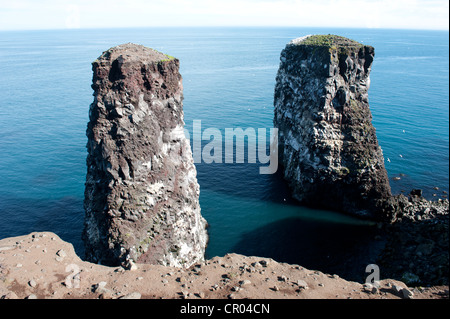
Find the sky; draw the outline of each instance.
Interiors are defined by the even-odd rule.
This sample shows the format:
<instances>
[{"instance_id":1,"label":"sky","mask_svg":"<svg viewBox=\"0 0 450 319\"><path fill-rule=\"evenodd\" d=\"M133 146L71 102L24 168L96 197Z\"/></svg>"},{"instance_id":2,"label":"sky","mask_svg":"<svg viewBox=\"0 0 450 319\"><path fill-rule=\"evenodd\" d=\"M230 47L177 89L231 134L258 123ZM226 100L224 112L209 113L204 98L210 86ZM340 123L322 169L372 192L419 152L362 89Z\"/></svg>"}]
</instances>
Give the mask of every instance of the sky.
<instances>
[{"instance_id":1,"label":"sky","mask_svg":"<svg viewBox=\"0 0 450 319\"><path fill-rule=\"evenodd\" d=\"M380 28L449 30L449 0L248 0L125 0L0 0L0 30L21 30L86 28L192 26L280 26Z\"/></svg>"}]
</instances>

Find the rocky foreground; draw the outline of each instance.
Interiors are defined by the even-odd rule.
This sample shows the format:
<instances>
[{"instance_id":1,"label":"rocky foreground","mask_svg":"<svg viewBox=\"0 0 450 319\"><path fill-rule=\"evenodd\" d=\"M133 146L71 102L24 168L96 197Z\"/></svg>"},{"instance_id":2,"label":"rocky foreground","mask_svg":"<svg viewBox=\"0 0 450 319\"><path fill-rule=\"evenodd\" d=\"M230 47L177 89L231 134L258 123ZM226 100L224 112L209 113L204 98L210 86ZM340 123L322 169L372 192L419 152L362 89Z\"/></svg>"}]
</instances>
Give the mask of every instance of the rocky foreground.
<instances>
[{"instance_id":1,"label":"rocky foreground","mask_svg":"<svg viewBox=\"0 0 450 319\"><path fill-rule=\"evenodd\" d=\"M234 254L214 258L186 269L146 264L131 264L127 269L120 267L108 267L83 261L76 255L72 245L61 240L55 233L42 232L0 240L0 299L26 299L127 299L259 299L401 299L405 298L424 299L437 299L448 298L448 286L418 287L407 287L403 282L387 279L380 281L380 287L376 288L370 285L347 281L334 275L306 269L300 266L277 262L269 258L250 257Z\"/></svg>"}]
</instances>

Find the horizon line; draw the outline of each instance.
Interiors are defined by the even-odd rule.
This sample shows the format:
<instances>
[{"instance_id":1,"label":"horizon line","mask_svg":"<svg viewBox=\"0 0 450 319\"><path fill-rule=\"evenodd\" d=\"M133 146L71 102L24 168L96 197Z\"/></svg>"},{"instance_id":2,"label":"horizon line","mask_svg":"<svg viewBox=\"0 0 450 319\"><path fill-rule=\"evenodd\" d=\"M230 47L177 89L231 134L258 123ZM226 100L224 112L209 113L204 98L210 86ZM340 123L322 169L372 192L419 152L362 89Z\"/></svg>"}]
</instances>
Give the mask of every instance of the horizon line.
<instances>
[{"instance_id":1,"label":"horizon line","mask_svg":"<svg viewBox=\"0 0 450 319\"><path fill-rule=\"evenodd\" d=\"M417 31L434 31L449 32L449 28L445 29L431 28L430 29L402 27L367 27L345 26L305 26L275 25L271 26L257 25L236 25L234 26L228 25L166 25L164 26L127 26L115 27L111 26L103 27L98 27L60 28L48 28L16 29L0 29L0 32L21 32L44 31L58 31L97 30L132 29L140 29L163 28L300 28L323 29L348 29L381 30Z\"/></svg>"}]
</instances>

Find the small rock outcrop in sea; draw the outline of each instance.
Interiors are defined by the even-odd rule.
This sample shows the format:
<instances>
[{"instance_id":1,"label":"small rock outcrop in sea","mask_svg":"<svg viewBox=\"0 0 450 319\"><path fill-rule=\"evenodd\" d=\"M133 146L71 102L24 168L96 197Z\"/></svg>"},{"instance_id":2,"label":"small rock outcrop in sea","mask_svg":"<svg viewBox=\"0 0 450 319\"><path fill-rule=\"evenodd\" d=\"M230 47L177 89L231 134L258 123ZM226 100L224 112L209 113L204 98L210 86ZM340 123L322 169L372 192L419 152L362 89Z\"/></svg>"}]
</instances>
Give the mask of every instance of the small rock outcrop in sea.
<instances>
[{"instance_id":1,"label":"small rock outcrop in sea","mask_svg":"<svg viewBox=\"0 0 450 319\"><path fill-rule=\"evenodd\" d=\"M281 53L281 61L276 80L274 100L274 126L279 129L280 162L284 168L284 176L291 188L295 198L306 204L345 212L370 218L377 218L377 207L392 195L390 188L382 151L378 143L369 105L368 94L371 66L374 59L374 48L343 37L331 35L313 35L292 40Z\"/></svg>"},{"instance_id":2,"label":"small rock outcrop in sea","mask_svg":"<svg viewBox=\"0 0 450 319\"><path fill-rule=\"evenodd\" d=\"M449 200L429 201L422 197L420 190L412 190L408 196L398 195L391 198L385 206L387 215L390 219L390 223L385 223L386 236L387 242L383 251L379 257L377 263L383 271L384 276L400 280L409 285L448 285L449 281Z\"/></svg>"},{"instance_id":3,"label":"small rock outcrop in sea","mask_svg":"<svg viewBox=\"0 0 450 319\"><path fill-rule=\"evenodd\" d=\"M88 140L87 172L85 192L85 225L83 236L88 260L108 265L113 265L136 262L184 267L203 260L207 241L206 221L201 215L199 204L199 188L189 142L184 134L182 78L179 72L179 60L140 45L124 44L107 50L93 64L93 78L94 100L90 108L87 132Z\"/></svg>"}]
</instances>

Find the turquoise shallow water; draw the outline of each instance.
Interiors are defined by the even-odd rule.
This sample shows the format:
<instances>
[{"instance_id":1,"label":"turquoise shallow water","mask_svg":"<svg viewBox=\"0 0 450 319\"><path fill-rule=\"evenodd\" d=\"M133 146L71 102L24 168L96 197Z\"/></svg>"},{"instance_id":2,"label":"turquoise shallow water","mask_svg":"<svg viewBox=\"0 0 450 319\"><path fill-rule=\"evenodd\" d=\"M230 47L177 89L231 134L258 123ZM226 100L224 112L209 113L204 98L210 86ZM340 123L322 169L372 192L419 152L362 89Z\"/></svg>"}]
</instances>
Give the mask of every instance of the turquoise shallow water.
<instances>
[{"instance_id":1,"label":"turquoise shallow water","mask_svg":"<svg viewBox=\"0 0 450 319\"><path fill-rule=\"evenodd\" d=\"M449 53L448 32L428 31L285 28L154 28L142 29L0 32L0 164L0 238L21 235L34 231L52 231L73 244L79 253L83 253L81 238L84 214L82 205L85 175L86 141L85 132L92 95L91 85L92 75L90 63L105 50L120 43L133 42L142 44L179 58L184 84L184 106L186 127L191 131L193 120L202 120L202 128L272 128L274 87L280 52L291 39L313 33L335 33L374 46L376 51L371 77L370 102L378 138L384 152L389 177L401 176L401 180L390 182L395 193L421 187L428 198L440 197L449 187ZM208 257L234 252L270 257L314 268L345 273L357 267L363 272L363 265L372 262L371 257L379 245L373 244L374 226L336 213L312 210L299 206L292 200L280 175L259 175L259 164L209 164L199 163L197 167L201 193L200 202L203 214L209 223L210 240L207 252Z\"/></svg>"}]
</instances>

